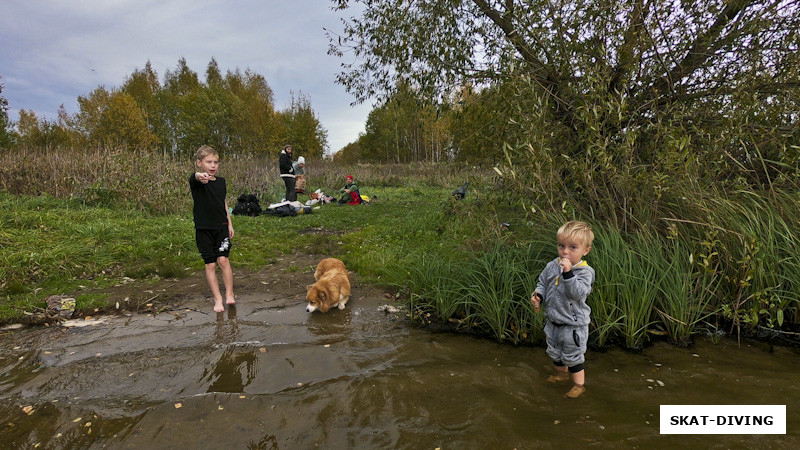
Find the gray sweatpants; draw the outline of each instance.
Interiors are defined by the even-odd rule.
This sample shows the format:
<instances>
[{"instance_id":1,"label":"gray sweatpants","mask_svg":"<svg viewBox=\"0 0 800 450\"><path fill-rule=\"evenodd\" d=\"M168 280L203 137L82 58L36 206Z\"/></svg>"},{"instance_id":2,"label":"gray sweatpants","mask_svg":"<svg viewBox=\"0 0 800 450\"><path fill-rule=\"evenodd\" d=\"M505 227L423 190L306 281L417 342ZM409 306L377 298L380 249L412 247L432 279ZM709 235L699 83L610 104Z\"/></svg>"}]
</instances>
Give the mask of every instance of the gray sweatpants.
<instances>
[{"instance_id":1,"label":"gray sweatpants","mask_svg":"<svg viewBox=\"0 0 800 450\"><path fill-rule=\"evenodd\" d=\"M544 329L547 344L546 353L555 361L559 361L568 367L572 367L581 364L585 361L586 344L588 337L588 325L579 326L563 325L557 325L547 320Z\"/></svg>"}]
</instances>

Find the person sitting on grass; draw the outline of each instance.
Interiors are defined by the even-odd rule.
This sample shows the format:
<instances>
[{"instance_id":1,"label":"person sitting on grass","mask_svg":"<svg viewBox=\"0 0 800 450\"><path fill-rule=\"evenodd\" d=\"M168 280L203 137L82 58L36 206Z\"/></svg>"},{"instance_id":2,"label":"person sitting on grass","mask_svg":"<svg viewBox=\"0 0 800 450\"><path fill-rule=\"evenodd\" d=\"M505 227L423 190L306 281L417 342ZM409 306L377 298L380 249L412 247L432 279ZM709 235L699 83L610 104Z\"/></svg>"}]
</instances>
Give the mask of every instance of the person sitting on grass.
<instances>
[{"instance_id":1,"label":"person sitting on grass","mask_svg":"<svg viewBox=\"0 0 800 450\"><path fill-rule=\"evenodd\" d=\"M347 203L349 205L356 205L361 203L361 199L359 189L357 184L354 180L353 175L346 175L346 183L344 187L339 191L342 196L338 202L339 205Z\"/></svg>"},{"instance_id":2,"label":"person sitting on grass","mask_svg":"<svg viewBox=\"0 0 800 450\"><path fill-rule=\"evenodd\" d=\"M538 314L540 305L544 303L546 319L544 330L547 348L545 353L552 358L556 373L547 379L551 382L567 381L572 378L573 386L564 396L571 398L576 398L585 392L585 374L583 365L585 358L591 310L586 301L595 279L595 272L582 258L590 252L594 236L591 226L583 222L571 221L561 226L557 232L558 257L548 263L540 275L535 291L531 297L531 302Z\"/></svg>"},{"instance_id":3,"label":"person sitting on grass","mask_svg":"<svg viewBox=\"0 0 800 450\"><path fill-rule=\"evenodd\" d=\"M205 274L214 299L214 312L224 312L223 298L220 291L216 271L217 263L221 270L226 291L225 303L229 305L235 304L233 288L233 276L229 258L234 231L226 199L226 180L218 175L219 157L216 149L204 144L197 151L195 157L198 170L188 178L193 201L193 214L197 247L205 265Z\"/></svg>"}]
</instances>

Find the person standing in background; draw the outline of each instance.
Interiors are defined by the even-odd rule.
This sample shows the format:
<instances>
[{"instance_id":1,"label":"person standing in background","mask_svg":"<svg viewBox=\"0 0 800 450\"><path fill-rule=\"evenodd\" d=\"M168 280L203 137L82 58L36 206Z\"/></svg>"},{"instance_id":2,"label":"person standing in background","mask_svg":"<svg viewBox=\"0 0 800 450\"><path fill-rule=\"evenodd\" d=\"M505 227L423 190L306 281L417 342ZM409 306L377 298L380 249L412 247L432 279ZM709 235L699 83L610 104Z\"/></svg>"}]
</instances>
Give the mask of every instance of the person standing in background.
<instances>
[{"instance_id":1,"label":"person standing in background","mask_svg":"<svg viewBox=\"0 0 800 450\"><path fill-rule=\"evenodd\" d=\"M285 184L285 194L284 201L296 201L297 198L295 190L295 176L292 158L292 145L285 145L280 155L279 164L280 176Z\"/></svg>"}]
</instances>

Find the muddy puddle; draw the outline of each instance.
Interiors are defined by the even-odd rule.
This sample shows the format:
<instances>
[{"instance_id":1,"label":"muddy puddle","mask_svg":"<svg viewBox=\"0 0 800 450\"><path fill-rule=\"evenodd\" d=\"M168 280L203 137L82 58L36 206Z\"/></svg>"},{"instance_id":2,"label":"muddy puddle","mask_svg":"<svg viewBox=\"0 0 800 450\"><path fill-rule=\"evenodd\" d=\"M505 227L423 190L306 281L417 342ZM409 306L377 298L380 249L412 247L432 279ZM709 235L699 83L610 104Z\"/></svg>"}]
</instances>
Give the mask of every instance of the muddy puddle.
<instances>
[{"instance_id":1,"label":"muddy puddle","mask_svg":"<svg viewBox=\"0 0 800 450\"><path fill-rule=\"evenodd\" d=\"M206 301L186 302L185 307L153 314L104 317L86 327L53 327L1 332L0 339L0 440L5 448L181 448L347 449L351 448L470 449L586 448L666 448L678 445L700 448L800 448L799 384L800 356L797 350L701 340L689 350L658 344L636 355L619 350L588 353L586 395L574 401L561 397L570 386L547 383L551 365L542 348L516 347L471 337L409 328L401 313L388 313L378 308L387 302L379 292L357 287L347 309L326 314L307 314L298 298L277 298L268 293L240 296L238 306L217 316ZM668 436L658 434L660 404L787 404L787 434L770 436L724 435Z\"/></svg>"}]
</instances>

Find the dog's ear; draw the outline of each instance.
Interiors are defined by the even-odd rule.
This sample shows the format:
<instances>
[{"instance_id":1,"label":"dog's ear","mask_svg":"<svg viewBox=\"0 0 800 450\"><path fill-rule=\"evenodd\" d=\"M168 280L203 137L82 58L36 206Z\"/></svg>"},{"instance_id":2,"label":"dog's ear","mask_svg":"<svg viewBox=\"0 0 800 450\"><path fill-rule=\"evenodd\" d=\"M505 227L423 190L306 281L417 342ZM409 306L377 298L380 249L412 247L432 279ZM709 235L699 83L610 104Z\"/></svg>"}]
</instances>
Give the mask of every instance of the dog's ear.
<instances>
[{"instance_id":1,"label":"dog's ear","mask_svg":"<svg viewBox=\"0 0 800 450\"><path fill-rule=\"evenodd\" d=\"M326 289L319 289L319 303L318 307L321 312L328 312L331 306L328 300L330 296Z\"/></svg>"}]
</instances>

